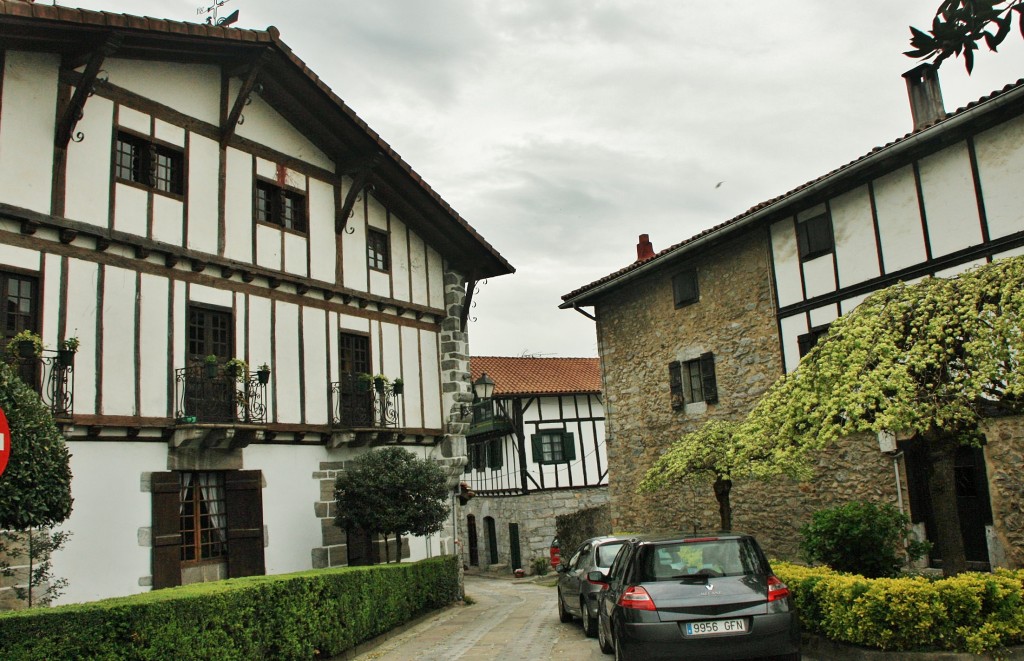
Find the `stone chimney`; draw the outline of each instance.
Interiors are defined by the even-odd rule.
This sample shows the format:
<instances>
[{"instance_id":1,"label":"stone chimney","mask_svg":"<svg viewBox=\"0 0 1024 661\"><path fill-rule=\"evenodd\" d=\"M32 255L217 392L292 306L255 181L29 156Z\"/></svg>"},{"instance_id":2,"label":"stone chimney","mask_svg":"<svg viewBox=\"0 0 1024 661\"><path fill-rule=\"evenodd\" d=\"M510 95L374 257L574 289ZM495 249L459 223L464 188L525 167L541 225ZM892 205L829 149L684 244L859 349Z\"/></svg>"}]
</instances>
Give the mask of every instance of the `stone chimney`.
<instances>
[{"instance_id":1,"label":"stone chimney","mask_svg":"<svg viewBox=\"0 0 1024 661\"><path fill-rule=\"evenodd\" d=\"M643 262L647 261L655 256L655 254L652 243L650 242L648 234L640 234L637 246L637 262Z\"/></svg>"},{"instance_id":2,"label":"stone chimney","mask_svg":"<svg viewBox=\"0 0 1024 661\"><path fill-rule=\"evenodd\" d=\"M929 63L924 63L903 74L906 81L911 107L913 120L913 130L917 131L942 119L946 116L936 67Z\"/></svg>"}]
</instances>

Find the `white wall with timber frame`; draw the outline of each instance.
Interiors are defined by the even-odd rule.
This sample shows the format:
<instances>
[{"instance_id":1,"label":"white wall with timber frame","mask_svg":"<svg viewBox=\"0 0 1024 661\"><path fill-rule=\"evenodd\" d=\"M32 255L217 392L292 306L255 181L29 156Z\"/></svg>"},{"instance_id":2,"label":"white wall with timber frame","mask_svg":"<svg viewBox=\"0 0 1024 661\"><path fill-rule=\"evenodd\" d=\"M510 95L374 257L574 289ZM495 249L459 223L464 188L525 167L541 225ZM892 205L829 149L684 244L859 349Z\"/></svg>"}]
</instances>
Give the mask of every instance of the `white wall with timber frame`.
<instances>
[{"instance_id":1,"label":"white wall with timber frame","mask_svg":"<svg viewBox=\"0 0 1024 661\"><path fill-rule=\"evenodd\" d=\"M836 319L858 305L870 292L901 280L909 282L927 275L949 276L994 258L1024 253L1024 123L1022 115L955 143L833 197L824 204L831 220L834 248L826 254L801 261L797 235L797 224L816 211L813 207L769 226L784 367L787 372L795 369L800 357L797 338Z\"/></svg>"}]
</instances>

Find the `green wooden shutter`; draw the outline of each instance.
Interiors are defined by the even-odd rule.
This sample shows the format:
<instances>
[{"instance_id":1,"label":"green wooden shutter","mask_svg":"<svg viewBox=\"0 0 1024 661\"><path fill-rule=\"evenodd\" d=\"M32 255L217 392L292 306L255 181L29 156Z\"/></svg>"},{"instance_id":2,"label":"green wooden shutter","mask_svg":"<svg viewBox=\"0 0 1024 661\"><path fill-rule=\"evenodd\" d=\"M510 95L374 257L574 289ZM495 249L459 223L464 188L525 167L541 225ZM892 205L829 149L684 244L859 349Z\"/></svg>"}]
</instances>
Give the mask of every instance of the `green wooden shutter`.
<instances>
[{"instance_id":1,"label":"green wooden shutter","mask_svg":"<svg viewBox=\"0 0 1024 661\"><path fill-rule=\"evenodd\" d=\"M152 580L154 589L177 586L181 584L180 484L178 472L156 472L151 475L152 513L151 525L152 537Z\"/></svg>"},{"instance_id":2,"label":"green wooden shutter","mask_svg":"<svg viewBox=\"0 0 1024 661\"><path fill-rule=\"evenodd\" d=\"M265 574L262 498L262 481L261 470L231 471L225 474L225 511L227 520L228 550L228 574L230 578Z\"/></svg>"},{"instance_id":3,"label":"green wooden shutter","mask_svg":"<svg viewBox=\"0 0 1024 661\"><path fill-rule=\"evenodd\" d=\"M544 459L542 447L542 434L531 434L531 440L533 452L534 463L543 463Z\"/></svg>"},{"instance_id":4,"label":"green wooden shutter","mask_svg":"<svg viewBox=\"0 0 1024 661\"><path fill-rule=\"evenodd\" d=\"M492 469L501 469L503 466L503 457L502 452L503 446L501 437L489 440L487 446L487 453L488 467Z\"/></svg>"},{"instance_id":5,"label":"green wooden shutter","mask_svg":"<svg viewBox=\"0 0 1024 661\"><path fill-rule=\"evenodd\" d=\"M700 365L702 384L704 397L704 401L710 404L718 403L717 379L716 381L714 354L710 352L700 355Z\"/></svg>"},{"instance_id":6,"label":"green wooden shutter","mask_svg":"<svg viewBox=\"0 0 1024 661\"><path fill-rule=\"evenodd\" d=\"M576 459L576 455L574 439L574 434L570 432L564 432L562 435L562 440L563 460L566 462L572 461Z\"/></svg>"}]
</instances>

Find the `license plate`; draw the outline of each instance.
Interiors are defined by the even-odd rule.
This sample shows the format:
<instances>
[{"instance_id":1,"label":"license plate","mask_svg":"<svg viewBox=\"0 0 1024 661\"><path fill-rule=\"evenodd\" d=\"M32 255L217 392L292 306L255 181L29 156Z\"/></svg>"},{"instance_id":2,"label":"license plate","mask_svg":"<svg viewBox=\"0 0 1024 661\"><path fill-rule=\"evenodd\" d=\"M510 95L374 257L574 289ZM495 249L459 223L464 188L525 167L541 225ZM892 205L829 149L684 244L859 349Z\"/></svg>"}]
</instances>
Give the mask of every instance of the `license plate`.
<instances>
[{"instance_id":1,"label":"license plate","mask_svg":"<svg viewBox=\"0 0 1024 661\"><path fill-rule=\"evenodd\" d=\"M685 624L685 636L723 635L743 633L747 632L746 619L727 619L725 620L719 620L691 622Z\"/></svg>"}]
</instances>

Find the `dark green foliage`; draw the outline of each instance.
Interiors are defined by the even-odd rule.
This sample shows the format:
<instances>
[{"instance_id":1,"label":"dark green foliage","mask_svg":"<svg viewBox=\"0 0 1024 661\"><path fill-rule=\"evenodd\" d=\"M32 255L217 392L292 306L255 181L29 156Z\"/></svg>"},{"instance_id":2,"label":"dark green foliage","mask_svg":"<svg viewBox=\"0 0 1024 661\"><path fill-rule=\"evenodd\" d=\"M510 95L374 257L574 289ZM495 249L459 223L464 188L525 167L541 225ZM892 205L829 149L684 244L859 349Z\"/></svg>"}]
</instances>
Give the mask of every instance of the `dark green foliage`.
<instances>
[{"instance_id":1,"label":"dark green foliage","mask_svg":"<svg viewBox=\"0 0 1024 661\"><path fill-rule=\"evenodd\" d=\"M406 535L428 535L441 530L449 512L447 479L441 467L430 460L418 459L411 453L399 447L390 447L366 453L356 459L336 481L337 512L336 525L345 529L358 528L375 533Z\"/></svg>"},{"instance_id":2,"label":"dark green foliage","mask_svg":"<svg viewBox=\"0 0 1024 661\"><path fill-rule=\"evenodd\" d=\"M563 561L567 563L573 553L586 539L599 536L611 535L612 531L610 507L606 504L598 507L586 509L571 513L556 516L556 537L560 543L560 550Z\"/></svg>"},{"instance_id":3,"label":"dark green foliage","mask_svg":"<svg viewBox=\"0 0 1024 661\"><path fill-rule=\"evenodd\" d=\"M232 660L271 659L278 660L332 658L425 612L449 605L460 598L457 556L443 556L414 563L305 572L299 574L251 577L154 591L140 595L85 604L29 611L17 611L0 615L0 657L6 661L26 661L62 659L160 660Z\"/></svg>"},{"instance_id":4,"label":"dark green foliage","mask_svg":"<svg viewBox=\"0 0 1024 661\"><path fill-rule=\"evenodd\" d=\"M1024 37L1024 0L943 0L936 13L930 30L924 31L911 27L911 50L903 53L911 58L934 59L935 66L939 66L943 60L953 55L963 55L968 73L973 70L974 52L982 40L990 50L994 52L1012 30L1015 19L1020 33Z\"/></svg>"},{"instance_id":5,"label":"dark green foliage","mask_svg":"<svg viewBox=\"0 0 1024 661\"><path fill-rule=\"evenodd\" d=\"M812 516L812 522L801 528L802 539L800 547L806 561L826 564L836 571L860 574L868 578L893 577L899 574L907 556L914 560L923 556L931 546L926 542L918 542L912 536L909 519L891 505L854 501L837 507L818 511Z\"/></svg>"},{"instance_id":6,"label":"dark green foliage","mask_svg":"<svg viewBox=\"0 0 1024 661\"><path fill-rule=\"evenodd\" d=\"M22 530L34 527L49 527L66 519L71 514L72 500L70 488L71 476L68 449L47 408L36 393L23 383L16 373L9 365L0 363L0 406L6 414L11 430L11 451L8 465L0 480L0 528Z\"/></svg>"}]
</instances>

